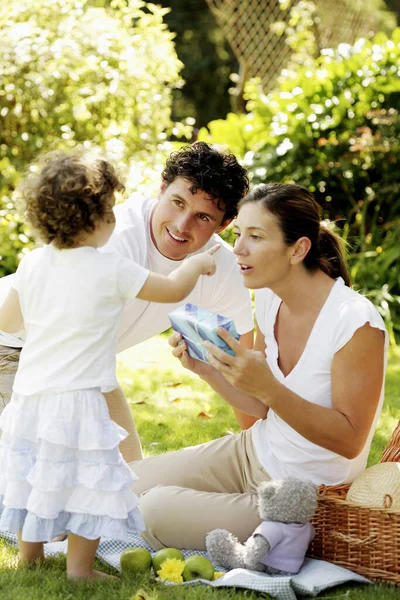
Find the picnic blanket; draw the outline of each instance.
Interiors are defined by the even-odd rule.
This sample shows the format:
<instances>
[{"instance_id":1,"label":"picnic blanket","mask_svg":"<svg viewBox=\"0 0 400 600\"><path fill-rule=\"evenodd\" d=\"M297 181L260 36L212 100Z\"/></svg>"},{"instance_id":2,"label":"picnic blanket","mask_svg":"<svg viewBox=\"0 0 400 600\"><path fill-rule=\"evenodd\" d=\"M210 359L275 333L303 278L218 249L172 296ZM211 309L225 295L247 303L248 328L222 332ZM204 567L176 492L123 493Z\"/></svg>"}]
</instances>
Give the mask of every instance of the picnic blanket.
<instances>
[{"instance_id":1,"label":"picnic blanket","mask_svg":"<svg viewBox=\"0 0 400 600\"><path fill-rule=\"evenodd\" d=\"M234 569L228 572L222 566L214 564L215 570L226 571L225 575L213 582L202 580L191 581L181 584L165 583L169 585L208 585L214 587L233 587L246 588L257 591L267 593L272 597L281 600L296 600L297 595L308 595L315 596L323 590L333 586L352 581L363 583L371 583L369 580L351 571L324 561L312 559L306 559L299 573L295 575L284 576L278 575L271 576L264 573L242 569ZM129 547L144 547L153 552L155 551L137 534L131 534L128 543L106 538L102 538L97 551L97 558L120 571L120 556L123 550ZM54 556L60 553L67 553L67 541L63 542L53 542L45 544L45 556ZM0 538L6 539L9 543L16 545L17 541L16 536L0 530ZM200 555L207 556L207 552L191 550L182 550L185 557L192 555Z\"/></svg>"}]
</instances>

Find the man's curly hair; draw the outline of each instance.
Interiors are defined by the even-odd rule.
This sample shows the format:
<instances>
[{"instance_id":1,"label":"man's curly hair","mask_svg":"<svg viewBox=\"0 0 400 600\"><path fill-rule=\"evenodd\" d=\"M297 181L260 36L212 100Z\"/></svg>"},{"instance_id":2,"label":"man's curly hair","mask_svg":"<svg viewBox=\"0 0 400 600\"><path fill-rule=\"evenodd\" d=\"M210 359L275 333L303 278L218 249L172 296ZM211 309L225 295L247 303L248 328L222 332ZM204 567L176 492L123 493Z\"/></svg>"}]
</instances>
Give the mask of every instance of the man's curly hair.
<instances>
[{"instance_id":1,"label":"man's curly hair","mask_svg":"<svg viewBox=\"0 0 400 600\"><path fill-rule=\"evenodd\" d=\"M43 155L37 164L31 167L30 171L19 187L19 206L26 221L46 244L53 243L58 249L75 247L81 234L93 232L99 221L113 222L114 218L112 211L114 200L114 191L125 189L113 166L101 156L87 150L78 149L69 152L58 150Z\"/></svg>"},{"instance_id":2,"label":"man's curly hair","mask_svg":"<svg viewBox=\"0 0 400 600\"><path fill-rule=\"evenodd\" d=\"M170 155L162 174L162 180L168 185L180 176L194 184L189 190L194 194L199 191L205 192L211 199L215 200L218 208L225 211L224 219L229 219L237 216L237 204L249 190L249 183L246 170L239 164L235 156L230 151L223 151L216 146L212 146L204 142L196 142L190 146L186 146Z\"/></svg>"}]
</instances>

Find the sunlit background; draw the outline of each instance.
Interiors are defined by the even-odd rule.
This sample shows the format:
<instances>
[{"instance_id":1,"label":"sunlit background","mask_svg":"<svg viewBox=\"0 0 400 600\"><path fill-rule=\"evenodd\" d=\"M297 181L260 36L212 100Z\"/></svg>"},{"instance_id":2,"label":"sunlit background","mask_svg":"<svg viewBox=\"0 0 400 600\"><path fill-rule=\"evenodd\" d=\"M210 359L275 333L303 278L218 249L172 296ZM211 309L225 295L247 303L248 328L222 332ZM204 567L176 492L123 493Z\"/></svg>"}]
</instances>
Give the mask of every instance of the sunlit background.
<instances>
[{"instance_id":1,"label":"sunlit background","mask_svg":"<svg viewBox=\"0 0 400 600\"><path fill-rule=\"evenodd\" d=\"M386 321L393 344L400 331L400 203L399 184L400 30L395 28L400 16L400 0L320 0L313 2L293 0L174 0L153 3L135 0L2 0L0 7L0 276L14 272L23 253L33 248L34 240L17 215L14 191L22 174L41 151L80 144L102 148L127 178L127 192L156 193L166 155L177 147L199 139L229 147L248 169L252 184L269 181L296 182L311 188L323 208L323 217L331 227L335 223L349 243L351 273L355 287L371 297ZM223 235L230 241L230 230Z\"/></svg>"}]
</instances>

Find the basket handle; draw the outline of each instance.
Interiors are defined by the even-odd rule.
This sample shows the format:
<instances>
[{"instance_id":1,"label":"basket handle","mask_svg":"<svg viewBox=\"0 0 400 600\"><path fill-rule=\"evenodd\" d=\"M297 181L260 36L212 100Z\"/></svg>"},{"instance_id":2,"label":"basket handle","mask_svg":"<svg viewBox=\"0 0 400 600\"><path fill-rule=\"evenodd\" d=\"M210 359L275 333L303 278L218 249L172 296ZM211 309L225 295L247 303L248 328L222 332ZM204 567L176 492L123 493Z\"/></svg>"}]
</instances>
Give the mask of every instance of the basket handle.
<instances>
[{"instance_id":1,"label":"basket handle","mask_svg":"<svg viewBox=\"0 0 400 600\"><path fill-rule=\"evenodd\" d=\"M374 534L362 539L356 537L356 536L347 535L336 531L331 531L330 536L337 540L356 546L370 546L374 544L378 541L378 535Z\"/></svg>"},{"instance_id":2,"label":"basket handle","mask_svg":"<svg viewBox=\"0 0 400 600\"><path fill-rule=\"evenodd\" d=\"M388 444L381 457L379 462L396 462L400 461L400 419L394 431Z\"/></svg>"}]
</instances>

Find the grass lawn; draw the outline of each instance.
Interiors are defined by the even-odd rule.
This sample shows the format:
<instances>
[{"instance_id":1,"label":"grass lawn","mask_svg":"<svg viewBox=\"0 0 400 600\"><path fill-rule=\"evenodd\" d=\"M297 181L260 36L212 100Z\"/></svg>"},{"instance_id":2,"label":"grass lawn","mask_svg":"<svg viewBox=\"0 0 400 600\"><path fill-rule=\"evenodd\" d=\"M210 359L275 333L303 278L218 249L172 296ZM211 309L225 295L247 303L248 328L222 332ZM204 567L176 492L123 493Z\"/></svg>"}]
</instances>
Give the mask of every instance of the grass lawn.
<instances>
[{"instance_id":1,"label":"grass lawn","mask_svg":"<svg viewBox=\"0 0 400 600\"><path fill-rule=\"evenodd\" d=\"M131 406L142 439L144 454L148 456L207 441L239 430L230 408L224 403L202 382L181 368L180 363L171 357L165 334L148 341L120 355L118 367L118 375ZM191 588L175 586L167 587L150 580L147 576L131 579L123 575L120 581L100 582L95 585L73 583L65 578L65 557L58 557L47 561L43 567L31 569L17 567L17 550L0 540L0 598L6 600L115 600L207 600L227 600L231 598L253 600L270 597L268 595L244 590L236 590L227 588L213 589L201 586ZM400 349L391 349L388 371L385 405L374 440L368 464L376 464L398 420L400 412ZM318 597L324 598L381 600L399 598L399 589L389 585L378 584L373 586L353 584L329 589ZM110 573L116 573L110 568L98 563L97 568Z\"/></svg>"}]
</instances>

